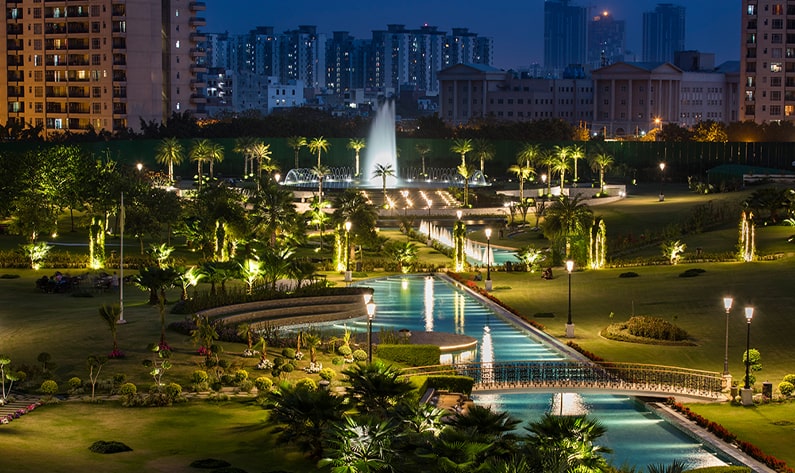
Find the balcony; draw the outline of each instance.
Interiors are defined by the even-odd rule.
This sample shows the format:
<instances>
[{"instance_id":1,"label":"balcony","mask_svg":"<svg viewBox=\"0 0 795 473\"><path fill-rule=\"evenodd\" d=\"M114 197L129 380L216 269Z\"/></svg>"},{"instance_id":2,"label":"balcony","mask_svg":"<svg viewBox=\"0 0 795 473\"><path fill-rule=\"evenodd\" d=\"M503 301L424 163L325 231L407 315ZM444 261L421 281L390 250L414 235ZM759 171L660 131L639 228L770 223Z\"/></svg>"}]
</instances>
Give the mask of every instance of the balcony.
<instances>
[{"instance_id":1,"label":"balcony","mask_svg":"<svg viewBox=\"0 0 795 473\"><path fill-rule=\"evenodd\" d=\"M197 1L193 1L189 3L189 7L190 11L194 12L199 11L205 11L206 9L206 3L204 2Z\"/></svg>"},{"instance_id":2,"label":"balcony","mask_svg":"<svg viewBox=\"0 0 795 473\"><path fill-rule=\"evenodd\" d=\"M190 99L191 103L196 104L205 104L207 103L207 99L204 95L200 94L191 94Z\"/></svg>"},{"instance_id":3,"label":"balcony","mask_svg":"<svg viewBox=\"0 0 795 473\"><path fill-rule=\"evenodd\" d=\"M205 33L200 32L196 32L191 34L190 37L191 42L195 43L202 42L207 40L207 37Z\"/></svg>"},{"instance_id":4,"label":"balcony","mask_svg":"<svg viewBox=\"0 0 795 473\"><path fill-rule=\"evenodd\" d=\"M195 79L190 82L192 88L206 88L207 84L205 80L199 79Z\"/></svg>"},{"instance_id":5,"label":"balcony","mask_svg":"<svg viewBox=\"0 0 795 473\"><path fill-rule=\"evenodd\" d=\"M197 48L191 48L190 50L191 58L206 57L206 51L204 48L200 48L196 47Z\"/></svg>"},{"instance_id":6,"label":"balcony","mask_svg":"<svg viewBox=\"0 0 795 473\"><path fill-rule=\"evenodd\" d=\"M203 64L194 64L192 65L191 66L191 72L195 74L198 73L206 73L208 70L207 66Z\"/></svg>"},{"instance_id":7,"label":"balcony","mask_svg":"<svg viewBox=\"0 0 795 473\"><path fill-rule=\"evenodd\" d=\"M189 21L191 27L201 27L206 26L206 22L205 18L199 17L191 17Z\"/></svg>"}]
</instances>

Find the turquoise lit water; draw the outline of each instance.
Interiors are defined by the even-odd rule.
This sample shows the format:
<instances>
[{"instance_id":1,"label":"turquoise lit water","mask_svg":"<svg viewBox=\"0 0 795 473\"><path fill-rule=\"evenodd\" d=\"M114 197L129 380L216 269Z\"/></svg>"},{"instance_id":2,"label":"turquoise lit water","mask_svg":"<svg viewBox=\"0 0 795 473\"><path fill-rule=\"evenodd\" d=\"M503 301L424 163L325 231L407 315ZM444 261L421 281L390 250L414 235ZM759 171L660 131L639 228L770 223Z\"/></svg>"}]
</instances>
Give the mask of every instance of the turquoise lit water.
<instances>
[{"instance_id":1,"label":"turquoise lit water","mask_svg":"<svg viewBox=\"0 0 795 473\"><path fill-rule=\"evenodd\" d=\"M377 308L373 324L374 333L382 329L449 332L468 335L478 339L477 361L544 360L565 360L564 355L499 317L475 298L457 289L442 279L426 276L395 276L365 281L356 284L373 288ZM675 460L686 461L690 468L724 465L714 454L702 448L700 444L661 419L630 397L617 395L564 393L562 407L566 414L587 414L598 419L607 427L607 434L601 443L615 452L607 457L616 467L625 464L644 468L649 464L671 463ZM509 412L514 417L522 421L522 426L541 417L545 412L559 412L561 408L561 393L515 392L479 394L473 396L476 402ZM366 331L366 319L352 322L360 330Z\"/></svg>"}]
</instances>

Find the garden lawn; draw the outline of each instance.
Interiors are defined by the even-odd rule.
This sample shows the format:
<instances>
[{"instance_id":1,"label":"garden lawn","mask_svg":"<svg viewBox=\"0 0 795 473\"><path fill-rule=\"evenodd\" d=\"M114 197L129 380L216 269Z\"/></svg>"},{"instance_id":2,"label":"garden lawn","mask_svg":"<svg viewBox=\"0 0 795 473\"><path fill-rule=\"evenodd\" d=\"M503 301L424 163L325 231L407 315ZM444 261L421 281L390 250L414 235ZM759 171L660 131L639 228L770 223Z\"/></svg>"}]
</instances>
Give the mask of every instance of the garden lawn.
<instances>
[{"instance_id":1,"label":"garden lawn","mask_svg":"<svg viewBox=\"0 0 795 473\"><path fill-rule=\"evenodd\" d=\"M688 404L687 406L693 411L716 423L720 424L737 435L739 440L743 440L759 447L766 453L786 462L790 468L795 467L795 419L795 403L791 402L760 405L747 408L722 404Z\"/></svg>"},{"instance_id":2,"label":"garden lawn","mask_svg":"<svg viewBox=\"0 0 795 473\"><path fill-rule=\"evenodd\" d=\"M3 470L20 473L59 472L112 472L116 473L161 472L176 473L201 471L188 466L195 460L210 458L225 460L235 467L251 472L276 471L312 471L315 466L292 449L274 445L274 437L263 424L267 412L250 402L225 402L221 403L193 402L166 408L122 408L117 403L91 404L79 402L67 402L43 406L19 419L0 427L0 448ZM100 454L89 451L89 445L100 440L121 442L133 449L130 453Z\"/></svg>"}]
</instances>

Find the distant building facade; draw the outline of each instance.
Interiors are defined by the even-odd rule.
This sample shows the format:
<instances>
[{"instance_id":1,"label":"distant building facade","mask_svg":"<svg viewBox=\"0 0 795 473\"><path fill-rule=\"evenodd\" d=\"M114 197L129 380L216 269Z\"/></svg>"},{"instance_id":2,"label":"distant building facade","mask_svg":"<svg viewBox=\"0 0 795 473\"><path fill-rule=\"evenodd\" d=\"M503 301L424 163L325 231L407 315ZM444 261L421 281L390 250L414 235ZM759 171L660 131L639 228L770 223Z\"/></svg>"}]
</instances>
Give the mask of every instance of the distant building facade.
<instances>
[{"instance_id":1,"label":"distant building facade","mask_svg":"<svg viewBox=\"0 0 795 473\"><path fill-rule=\"evenodd\" d=\"M572 64L581 65L586 64L587 54L587 35L588 17L587 8L570 4L571 0L545 0L544 5L544 67L548 69L563 69Z\"/></svg>"},{"instance_id":2,"label":"distant building facade","mask_svg":"<svg viewBox=\"0 0 795 473\"><path fill-rule=\"evenodd\" d=\"M685 7L668 3L661 3L651 12L644 12L643 17L643 27L642 54L644 62L673 62L675 52L685 50Z\"/></svg>"},{"instance_id":3,"label":"distant building facade","mask_svg":"<svg viewBox=\"0 0 795 473\"><path fill-rule=\"evenodd\" d=\"M625 20L616 20L609 12L605 11L597 15L593 16L588 26L588 50L587 65L590 70L597 69L617 62L621 62L625 60L626 41Z\"/></svg>"},{"instance_id":4,"label":"distant building facade","mask_svg":"<svg viewBox=\"0 0 795 473\"><path fill-rule=\"evenodd\" d=\"M207 39L197 30L206 23L198 14L206 8L204 3L173 0L19 0L3 2L4 14L0 20L0 35L8 51L0 56L0 97L0 123L15 123L42 126L46 134L68 131L81 132L88 130L122 131L128 128L138 129L140 120L163 122L173 113L191 112L198 115L203 114L206 101L204 78L206 50L198 46Z\"/></svg>"}]
</instances>

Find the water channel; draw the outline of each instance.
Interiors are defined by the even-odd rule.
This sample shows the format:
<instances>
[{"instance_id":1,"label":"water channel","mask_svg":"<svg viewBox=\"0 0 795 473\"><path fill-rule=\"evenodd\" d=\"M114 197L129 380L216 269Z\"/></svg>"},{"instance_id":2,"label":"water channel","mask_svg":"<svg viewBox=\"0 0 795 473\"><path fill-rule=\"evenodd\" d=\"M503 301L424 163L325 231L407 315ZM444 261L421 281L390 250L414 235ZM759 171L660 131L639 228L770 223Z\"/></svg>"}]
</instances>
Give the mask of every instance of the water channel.
<instances>
[{"instance_id":1,"label":"water channel","mask_svg":"<svg viewBox=\"0 0 795 473\"><path fill-rule=\"evenodd\" d=\"M523 360L549 361L566 359L566 355L528 332L517 327L500 317L476 298L457 288L443 279L429 276L395 276L364 281L357 284L373 288L377 309L373 324L373 331L385 330L434 331L464 334L478 339L478 348L473 360L477 362ZM473 395L475 402L509 412L514 417L522 421L520 427L540 418L545 412L562 412L566 414L586 414L597 419L607 427L607 433L599 443L614 451L608 458L615 466L634 465L643 469L650 464L668 464L676 460L685 461L689 468L724 465L728 463L713 452L707 450L696 440L683 433L650 411L640 402L630 397L622 395L564 393L552 392L547 393L513 391L497 393L485 393ZM367 330L367 320L348 321L348 326L361 333Z\"/></svg>"}]
</instances>

